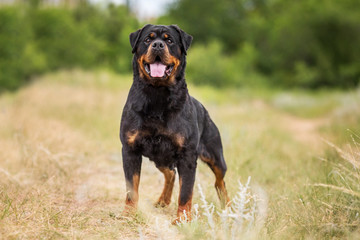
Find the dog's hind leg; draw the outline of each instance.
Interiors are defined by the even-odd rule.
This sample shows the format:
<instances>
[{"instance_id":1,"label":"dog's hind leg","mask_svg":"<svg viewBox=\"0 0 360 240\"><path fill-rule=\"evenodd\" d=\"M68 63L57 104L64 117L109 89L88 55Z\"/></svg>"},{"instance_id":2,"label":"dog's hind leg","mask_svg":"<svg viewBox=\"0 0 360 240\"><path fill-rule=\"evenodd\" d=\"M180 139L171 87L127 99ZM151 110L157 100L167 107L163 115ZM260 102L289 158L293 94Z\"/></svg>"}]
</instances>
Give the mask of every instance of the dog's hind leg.
<instances>
[{"instance_id":1,"label":"dog's hind leg","mask_svg":"<svg viewBox=\"0 0 360 240\"><path fill-rule=\"evenodd\" d=\"M223 207L227 205L230 202L227 192L224 179L227 168L223 155L223 152L221 140L219 132L217 128L210 118L208 118L207 125L201 137L199 149L199 153L200 159L208 165L211 169L215 175L216 180L215 181L215 188L217 192L219 198Z\"/></svg>"},{"instance_id":2,"label":"dog's hind leg","mask_svg":"<svg viewBox=\"0 0 360 240\"><path fill-rule=\"evenodd\" d=\"M168 168L164 167L160 167L158 168L164 175L165 180L164 187L162 193L159 198L155 205L157 207L164 207L169 205L171 201L171 198L174 185L175 178L176 172L175 174L175 170Z\"/></svg>"},{"instance_id":3,"label":"dog's hind leg","mask_svg":"<svg viewBox=\"0 0 360 240\"><path fill-rule=\"evenodd\" d=\"M215 188L216 190L221 203L222 207L226 206L229 202L230 201L227 192L225 184L224 178L226 171L226 166L220 165L217 164L218 161L216 159L208 158L203 155L199 156L203 162L204 161L211 169L215 175L216 180L215 181Z\"/></svg>"}]
</instances>

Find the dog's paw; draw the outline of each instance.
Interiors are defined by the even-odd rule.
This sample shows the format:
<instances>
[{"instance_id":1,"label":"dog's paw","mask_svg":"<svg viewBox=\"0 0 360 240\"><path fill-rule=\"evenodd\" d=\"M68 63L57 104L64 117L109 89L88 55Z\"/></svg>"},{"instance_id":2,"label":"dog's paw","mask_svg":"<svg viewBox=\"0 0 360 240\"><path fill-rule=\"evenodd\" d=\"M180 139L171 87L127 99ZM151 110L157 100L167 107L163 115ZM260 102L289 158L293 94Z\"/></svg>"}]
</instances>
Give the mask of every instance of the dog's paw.
<instances>
[{"instance_id":1,"label":"dog's paw","mask_svg":"<svg viewBox=\"0 0 360 240\"><path fill-rule=\"evenodd\" d=\"M177 225L183 223L191 222L192 218L191 216L191 212L182 212L179 216L172 221L172 225Z\"/></svg>"},{"instance_id":2,"label":"dog's paw","mask_svg":"<svg viewBox=\"0 0 360 240\"><path fill-rule=\"evenodd\" d=\"M137 208L133 206L129 205L125 205L125 206L122 212L122 216L131 216L136 214L137 210Z\"/></svg>"},{"instance_id":3,"label":"dog's paw","mask_svg":"<svg viewBox=\"0 0 360 240\"><path fill-rule=\"evenodd\" d=\"M154 204L156 208L163 208L167 207L170 203L171 202L167 202L161 199L160 199Z\"/></svg>"}]
</instances>

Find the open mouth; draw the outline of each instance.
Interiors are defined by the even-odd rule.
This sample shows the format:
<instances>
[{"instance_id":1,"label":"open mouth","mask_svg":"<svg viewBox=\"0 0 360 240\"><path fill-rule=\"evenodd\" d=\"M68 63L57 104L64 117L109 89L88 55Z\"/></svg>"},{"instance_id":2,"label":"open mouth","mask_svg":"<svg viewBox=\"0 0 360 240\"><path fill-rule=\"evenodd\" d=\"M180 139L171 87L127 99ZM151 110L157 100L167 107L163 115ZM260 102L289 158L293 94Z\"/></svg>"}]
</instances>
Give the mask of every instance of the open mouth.
<instances>
[{"instance_id":1,"label":"open mouth","mask_svg":"<svg viewBox=\"0 0 360 240\"><path fill-rule=\"evenodd\" d=\"M157 56L154 63L148 63L144 62L145 71L152 77L155 78L162 78L170 75L174 67L174 65L166 65L162 63L160 58L158 57Z\"/></svg>"}]
</instances>

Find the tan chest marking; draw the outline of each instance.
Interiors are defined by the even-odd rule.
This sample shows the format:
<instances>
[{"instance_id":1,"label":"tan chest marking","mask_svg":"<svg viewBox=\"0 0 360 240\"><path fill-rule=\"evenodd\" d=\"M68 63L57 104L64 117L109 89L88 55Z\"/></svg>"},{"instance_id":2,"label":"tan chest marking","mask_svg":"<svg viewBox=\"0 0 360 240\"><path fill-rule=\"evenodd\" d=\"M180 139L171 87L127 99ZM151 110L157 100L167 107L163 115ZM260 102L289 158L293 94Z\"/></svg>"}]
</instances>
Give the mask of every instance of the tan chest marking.
<instances>
[{"instance_id":1,"label":"tan chest marking","mask_svg":"<svg viewBox=\"0 0 360 240\"><path fill-rule=\"evenodd\" d=\"M131 146L133 146L138 135L139 135L139 131L135 130L137 131L131 131L127 132L127 143Z\"/></svg>"},{"instance_id":2,"label":"tan chest marking","mask_svg":"<svg viewBox=\"0 0 360 240\"><path fill-rule=\"evenodd\" d=\"M174 140L178 147L182 148L184 145L185 140L184 136L183 136L180 134L174 134Z\"/></svg>"},{"instance_id":3,"label":"tan chest marking","mask_svg":"<svg viewBox=\"0 0 360 240\"><path fill-rule=\"evenodd\" d=\"M173 133L165 129L161 129L158 133L162 135L164 135L170 138L173 143L180 148L181 148L184 146L185 140L184 136L178 133ZM150 135L150 132L146 131L145 131L131 130L133 131L129 131L126 133L127 139L127 143L131 146L133 147L137 139Z\"/></svg>"}]
</instances>

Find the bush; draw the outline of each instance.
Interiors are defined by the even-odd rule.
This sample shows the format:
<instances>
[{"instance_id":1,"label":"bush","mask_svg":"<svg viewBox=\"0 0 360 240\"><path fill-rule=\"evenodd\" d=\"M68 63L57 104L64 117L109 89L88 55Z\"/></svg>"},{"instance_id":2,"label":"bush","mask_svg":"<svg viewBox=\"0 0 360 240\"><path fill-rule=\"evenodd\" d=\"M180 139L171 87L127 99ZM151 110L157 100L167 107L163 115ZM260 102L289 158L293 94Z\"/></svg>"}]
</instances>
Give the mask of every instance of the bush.
<instances>
[{"instance_id":1,"label":"bush","mask_svg":"<svg viewBox=\"0 0 360 240\"><path fill-rule=\"evenodd\" d=\"M108 67L118 72L127 73L131 71L131 59L132 55L129 40L129 33L135 30L140 26L134 16L130 15L125 6L111 4L105 9L97 7L86 2L81 2L75 9L42 7L39 1L32 1L31 5L16 5L9 7L0 7L0 91L16 89L28 81L32 76L57 69L79 67L83 68Z\"/></svg>"},{"instance_id":2,"label":"bush","mask_svg":"<svg viewBox=\"0 0 360 240\"><path fill-rule=\"evenodd\" d=\"M21 67L25 64L24 60L23 55L26 50L26 47L29 40L30 36L29 32L27 30L26 23L23 12L16 8L10 7L0 8L0 90L7 89L14 89L20 86L24 82L25 70Z\"/></svg>"},{"instance_id":3,"label":"bush","mask_svg":"<svg viewBox=\"0 0 360 240\"><path fill-rule=\"evenodd\" d=\"M94 66L97 61L101 43L94 37L86 26L75 22L70 11L63 9L47 8L36 11L32 18L33 29L34 33L34 41L37 48L41 50L46 58L47 64L49 69L52 70L59 68L67 68L75 66L86 67Z\"/></svg>"},{"instance_id":4,"label":"bush","mask_svg":"<svg viewBox=\"0 0 360 240\"><path fill-rule=\"evenodd\" d=\"M217 86L224 86L231 80L226 78L226 69L228 60L226 56L222 55L221 46L219 42L212 42L207 46L203 45L195 46L189 51L188 57L187 72L190 80L196 84L207 84Z\"/></svg>"},{"instance_id":5,"label":"bush","mask_svg":"<svg viewBox=\"0 0 360 240\"><path fill-rule=\"evenodd\" d=\"M360 26L360 15L350 6L343 3L325 0L319 1L308 0L303 2L282 2L279 7L287 7L285 11L281 11L281 14L273 15L271 21L268 22L267 31L259 35L256 41L262 56L259 60L259 65L261 69L273 76L273 82L286 87L303 87L307 88L330 87L354 87L359 84L360 76L360 46L357 44L360 40L360 34L358 30Z\"/></svg>"},{"instance_id":6,"label":"bush","mask_svg":"<svg viewBox=\"0 0 360 240\"><path fill-rule=\"evenodd\" d=\"M195 84L200 84L211 85L220 87L241 86L255 86L264 85L263 77L256 72L255 65L257 58L257 51L250 43L246 43L237 51L231 55L223 54L221 42L214 41L206 45L195 45L189 50L188 59L187 72L189 81Z\"/></svg>"},{"instance_id":7,"label":"bush","mask_svg":"<svg viewBox=\"0 0 360 240\"><path fill-rule=\"evenodd\" d=\"M171 5L168 15L160 19L167 23L177 23L194 36L196 43L207 44L214 40L220 41L224 48L220 53L229 55L223 61L234 56L247 44L256 50L257 57L254 63L254 71L266 76L271 86L310 88L334 87L349 88L356 87L360 82L360 30L360 0L347 0L341 1L323 0L285 1L287 0L268 1L258 0L254 1L238 0L227 0L220 3L209 4L205 1L180 0ZM217 67L212 76L202 76L212 82L220 74ZM226 62L223 70L227 71L228 63ZM239 83L238 79L234 83Z\"/></svg>"}]
</instances>

